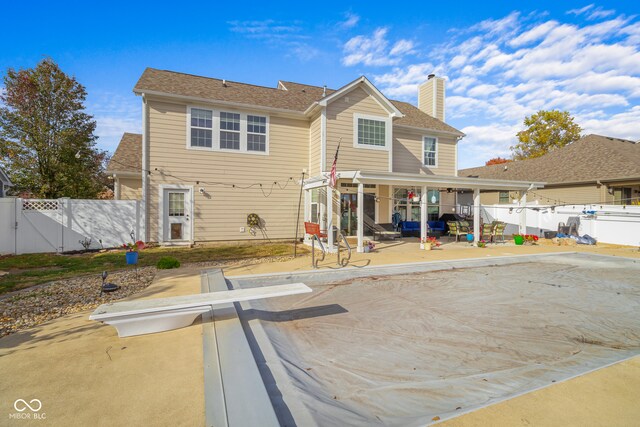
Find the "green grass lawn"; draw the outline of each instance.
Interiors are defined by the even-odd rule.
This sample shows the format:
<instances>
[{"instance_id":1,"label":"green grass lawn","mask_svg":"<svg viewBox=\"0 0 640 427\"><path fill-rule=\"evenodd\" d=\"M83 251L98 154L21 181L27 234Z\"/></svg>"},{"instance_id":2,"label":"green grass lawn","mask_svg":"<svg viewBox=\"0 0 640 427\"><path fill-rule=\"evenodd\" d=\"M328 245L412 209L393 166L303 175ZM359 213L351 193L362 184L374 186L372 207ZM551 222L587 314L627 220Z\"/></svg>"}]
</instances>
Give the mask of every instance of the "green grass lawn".
<instances>
[{"instance_id":1,"label":"green grass lawn","mask_svg":"<svg viewBox=\"0 0 640 427\"><path fill-rule=\"evenodd\" d=\"M0 257L0 270L9 273L0 277L0 294L51 281L87 274L126 269L131 267L126 265L124 250L101 253L89 253L72 255L42 254L13 255ZM177 259L183 264L190 263L290 255L293 253L293 245L286 243L276 243L272 244L248 245L224 245L208 247L186 248L170 248L162 247L145 249L140 252L138 265L142 267L147 266L155 266L160 257L169 256ZM308 252L302 245L298 245L298 253Z\"/></svg>"}]
</instances>

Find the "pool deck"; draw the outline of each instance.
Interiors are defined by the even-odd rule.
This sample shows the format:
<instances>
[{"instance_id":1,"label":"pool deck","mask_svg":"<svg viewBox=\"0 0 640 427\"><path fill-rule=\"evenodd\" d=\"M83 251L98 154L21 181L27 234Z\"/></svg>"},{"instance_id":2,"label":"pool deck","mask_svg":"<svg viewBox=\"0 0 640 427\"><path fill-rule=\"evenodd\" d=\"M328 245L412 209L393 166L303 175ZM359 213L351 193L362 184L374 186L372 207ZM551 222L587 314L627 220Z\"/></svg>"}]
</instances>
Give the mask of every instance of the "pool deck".
<instances>
[{"instance_id":1,"label":"pool deck","mask_svg":"<svg viewBox=\"0 0 640 427\"><path fill-rule=\"evenodd\" d=\"M88 320L89 311L62 317L27 330L0 339L0 415L5 420L16 411L12 404L18 399L40 399L47 425L201 425L205 423L203 374L202 327L198 325L158 334L120 339L113 328ZM640 358L636 357L609 367L463 415L440 424L449 426L508 425L636 425L640 415ZM420 251L414 242L378 244L379 251L366 254L353 254L351 265L358 267L428 261L563 252L583 252L640 259L640 251L636 248L601 245L597 247L577 247L544 245L532 246L492 245L486 249L472 248L465 243L446 244L442 250ZM159 273L151 286L135 298L154 298L200 292L200 268L184 268ZM226 276L302 271L310 269L310 256L284 262L261 263L225 268ZM9 420L11 424L42 425L43 420ZM321 268L337 268L334 255L328 255Z\"/></svg>"}]
</instances>

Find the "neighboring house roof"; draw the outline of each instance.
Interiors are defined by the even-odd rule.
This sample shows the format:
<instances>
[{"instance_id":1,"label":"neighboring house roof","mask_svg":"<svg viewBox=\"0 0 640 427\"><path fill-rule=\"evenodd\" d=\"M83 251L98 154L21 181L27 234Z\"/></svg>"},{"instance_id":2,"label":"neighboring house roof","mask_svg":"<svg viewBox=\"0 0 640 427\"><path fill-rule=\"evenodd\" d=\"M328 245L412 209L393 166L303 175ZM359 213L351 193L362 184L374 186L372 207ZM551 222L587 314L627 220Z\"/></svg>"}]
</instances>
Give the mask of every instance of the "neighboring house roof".
<instances>
[{"instance_id":1,"label":"neighboring house roof","mask_svg":"<svg viewBox=\"0 0 640 427\"><path fill-rule=\"evenodd\" d=\"M146 68L134 88L134 93L163 94L251 106L257 106L300 113L304 113L315 103L333 94L336 90L292 82L278 81L278 88L272 88L231 81L150 68ZM462 132L427 114L410 104L405 102L390 100L391 107L400 111L405 117L395 119L394 124L446 132L462 136ZM362 79L362 77L347 85L343 89Z\"/></svg>"},{"instance_id":2,"label":"neighboring house roof","mask_svg":"<svg viewBox=\"0 0 640 427\"><path fill-rule=\"evenodd\" d=\"M0 180L4 185L5 186L10 187L8 186L13 186L13 184L6 173L4 171L1 167L0 170Z\"/></svg>"},{"instance_id":3,"label":"neighboring house roof","mask_svg":"<svg viewBox=\"0 0 640 427\"><path fill-rule=\"evenodd\" d=\"M501 164L459 170L459 176L512 180L544 181L548 184L604 181L630 178L635 179L640 178L640 144L632 141L598 135L590 134L567 146L552 151L538 158L517 161Z\"/></svg>"},{"instance_id":4,"label":"neighboring house roof","mask_svg":"<svg viewBox=\"0 0 640 427\"><path fill-rule=\"evenodd\" d=\"M115 152L111 158L108 165L107 170L109 174L126 172L131 173L140 173L142 166L142 134L124 133L118 146Z\"/></svg>"}]
</instances>

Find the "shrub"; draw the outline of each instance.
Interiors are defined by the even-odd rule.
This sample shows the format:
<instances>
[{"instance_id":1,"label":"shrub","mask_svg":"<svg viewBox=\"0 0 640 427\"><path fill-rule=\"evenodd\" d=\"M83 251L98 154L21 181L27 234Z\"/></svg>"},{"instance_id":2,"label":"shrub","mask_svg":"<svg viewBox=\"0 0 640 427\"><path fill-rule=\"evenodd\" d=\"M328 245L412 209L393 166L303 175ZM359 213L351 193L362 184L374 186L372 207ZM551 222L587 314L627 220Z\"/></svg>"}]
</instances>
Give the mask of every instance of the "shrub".
<instances>
[{"instance_id":1,"label":"shrub","mask_svg":"<svg viewBox=\"0 0 640 427\"><path fill-rule=\"evenodd\" d=\"M176 259L172 257L163 257L161 258L160 258L156 265L158 269L171 269L180 267L180 262Z\"/></svg>"}]
</instances>

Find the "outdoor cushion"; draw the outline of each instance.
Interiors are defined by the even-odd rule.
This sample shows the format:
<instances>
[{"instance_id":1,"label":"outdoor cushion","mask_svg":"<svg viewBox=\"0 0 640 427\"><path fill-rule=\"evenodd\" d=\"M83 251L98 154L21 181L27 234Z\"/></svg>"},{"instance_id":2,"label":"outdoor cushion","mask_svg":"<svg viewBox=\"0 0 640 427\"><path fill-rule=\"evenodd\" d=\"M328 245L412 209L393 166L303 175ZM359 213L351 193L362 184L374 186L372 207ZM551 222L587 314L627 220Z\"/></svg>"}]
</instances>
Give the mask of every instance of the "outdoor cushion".
<instances>
[{"instance_id":1,"label":"outdoor cushion","mask_svg":"<svg viewBox=\"0 0 640 427\"><path fill-rule=\"evenodd\" d=\"M439 231L444 232L445 230L445 222L443 221L437 221L433 220L435 221L428 221L428 225L430 230L433 231Z\"/></svg>"},{"instance_id":2,"label":"outdoor cushion","mask_svg":"<svg viewBox=\"0 0 640 427\"><path fill-rule=\"evenodd\" d=\"M401 231L403 236L408 236L419 235L420 231L420 222L416 221L403 221L401 224Z\"/></svg>"}]
</instances>

